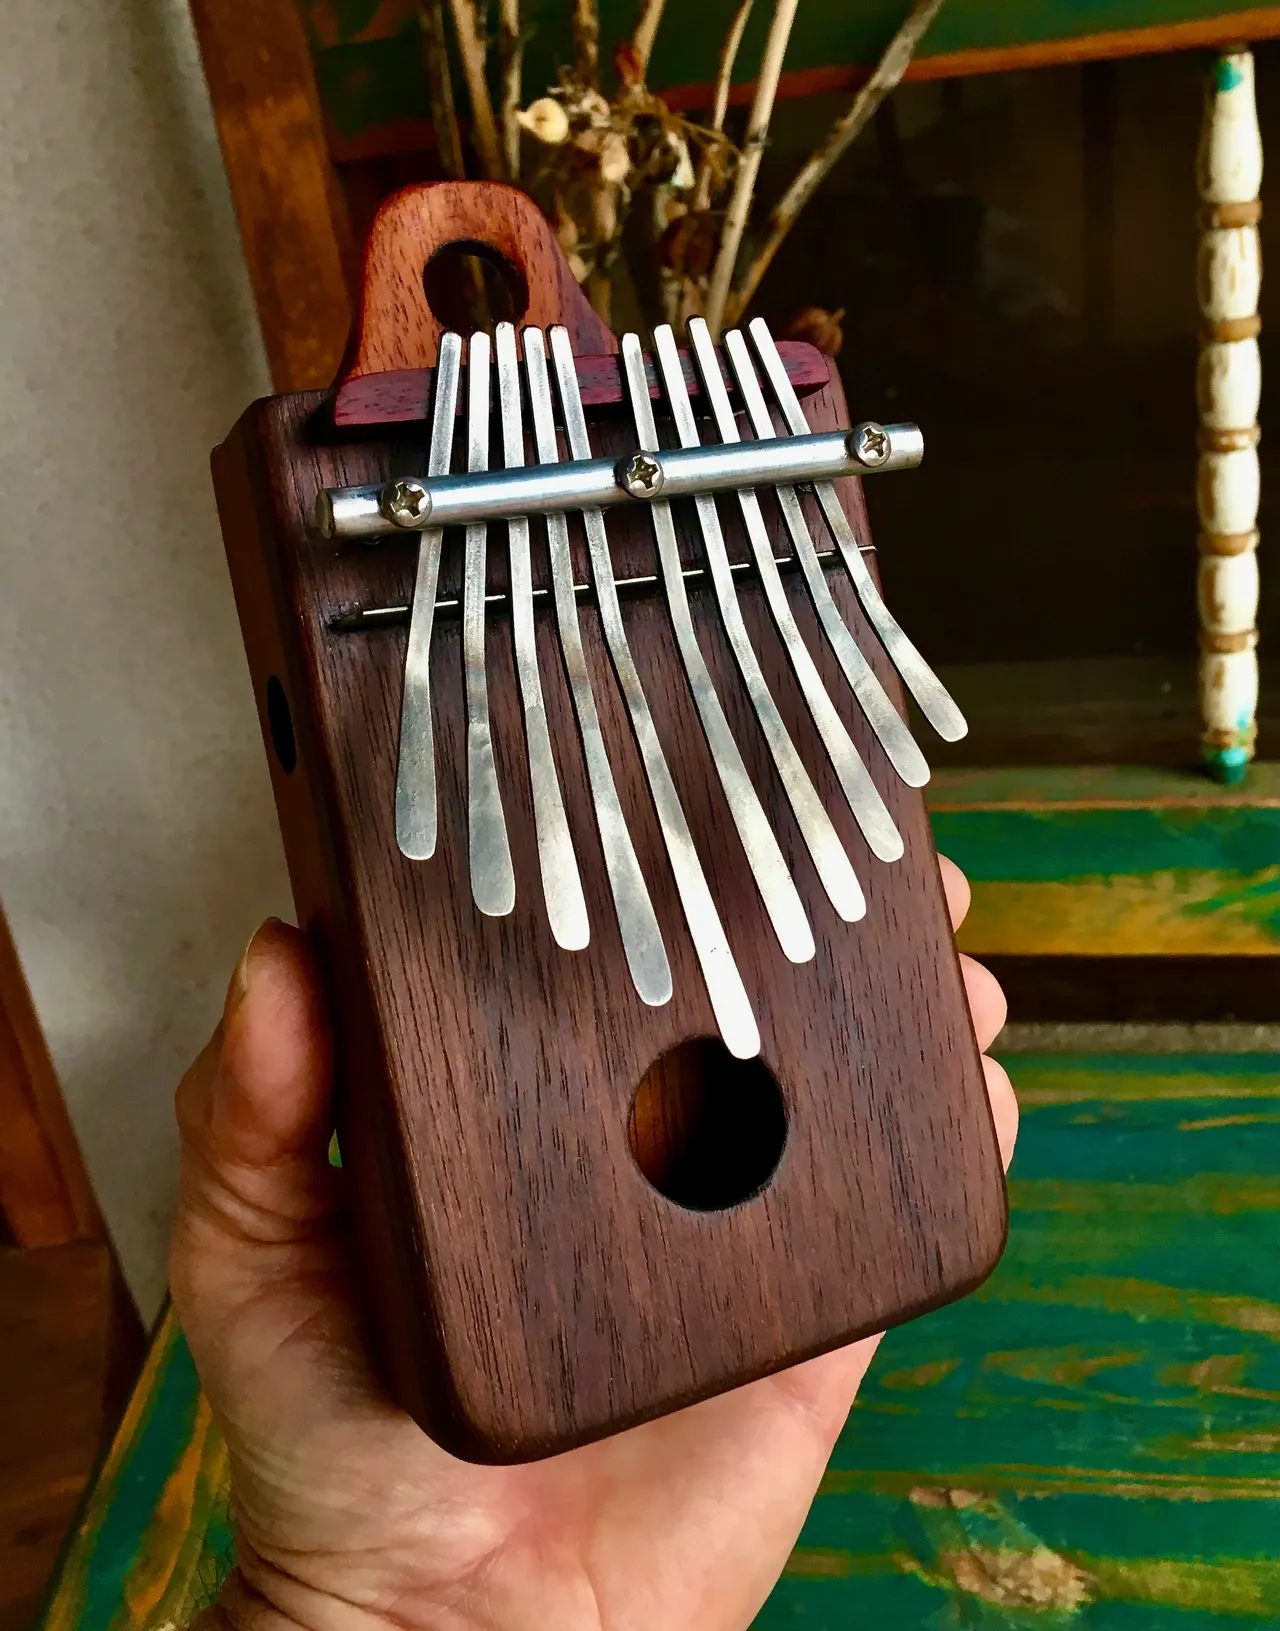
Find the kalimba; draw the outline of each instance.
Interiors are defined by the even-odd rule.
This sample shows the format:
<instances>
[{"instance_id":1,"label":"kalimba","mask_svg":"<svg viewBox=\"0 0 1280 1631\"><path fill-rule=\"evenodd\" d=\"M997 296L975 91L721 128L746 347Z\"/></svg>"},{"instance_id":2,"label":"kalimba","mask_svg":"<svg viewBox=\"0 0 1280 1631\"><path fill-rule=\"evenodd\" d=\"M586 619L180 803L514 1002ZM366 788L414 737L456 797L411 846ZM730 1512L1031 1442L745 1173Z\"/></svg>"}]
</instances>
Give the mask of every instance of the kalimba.
<instances>
[{"instance_id":1,"label":"kalimba","mask_svg":"<svg viewBox=\"0 0 1280 1631\"><path fill-rule=\"evenodd\" d=\"M915 426L849 423L839 379L813 347L775 343L760 320L714 344L704 324L620 344L585 303L540 213L513 188L452 182L402 192L382 207L371 232L354 360L337 390L259 401L214 454L215 486L300 920L316 939L331 989L340 1059L339 1134L371 1323L394 1396L450 1451L499 1462L550 1454L745 1382L937 1306L976 1286L1000 1255L1007 1219L998 1152L921 792L929 770L905 721L901 679L941 736L962 735L964 720L880 598L858 476L911 467L922 451ZM445 330L428 305L427 263L455 243L502 259L524 319L465 337Z\"/></svg>"}]
</instances>

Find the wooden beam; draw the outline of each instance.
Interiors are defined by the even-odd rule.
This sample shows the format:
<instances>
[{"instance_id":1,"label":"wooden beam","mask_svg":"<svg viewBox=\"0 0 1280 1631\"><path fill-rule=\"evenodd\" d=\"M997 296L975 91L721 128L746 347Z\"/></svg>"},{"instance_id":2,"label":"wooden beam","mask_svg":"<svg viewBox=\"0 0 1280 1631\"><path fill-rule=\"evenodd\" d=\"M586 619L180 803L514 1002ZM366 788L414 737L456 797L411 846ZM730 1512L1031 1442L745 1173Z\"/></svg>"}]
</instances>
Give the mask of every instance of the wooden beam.
<instances>
[{"instance_id":1,"label":"wooden beam","mask_svg":"<svg viewBox=\"0 0 1280 1631\"><path fill-rule=\"evenodd\" d=\"M930 81L1180 51L1280 36L1280 7L1261 7L1176 23L1041 40L1010 46L983 47L916 57L905 72L905 81ZM858 89L870 75L870 65L846 64L810 68L782 73L777 91L780 98L807 97L828 92ZM711 96L710 84L693 84L664 89L661 94L668 106L680 110L707 107ZM748 105L754 92L752 81L734 84L729 97L732 105Z\"/></svg>"},{"instance_id":2,"label":"wooden beam","mask_svg":"<svg viewBox=\"0 0 1280 1631\"><path fill-rule=\"evenodd\" d=\"M274 385L281 392L327 386L337 374L350 325L354 259L345 205L328 152L323 119L306 34L294 0L193 0L192 11Z\"/></svg>"}]
</instances>

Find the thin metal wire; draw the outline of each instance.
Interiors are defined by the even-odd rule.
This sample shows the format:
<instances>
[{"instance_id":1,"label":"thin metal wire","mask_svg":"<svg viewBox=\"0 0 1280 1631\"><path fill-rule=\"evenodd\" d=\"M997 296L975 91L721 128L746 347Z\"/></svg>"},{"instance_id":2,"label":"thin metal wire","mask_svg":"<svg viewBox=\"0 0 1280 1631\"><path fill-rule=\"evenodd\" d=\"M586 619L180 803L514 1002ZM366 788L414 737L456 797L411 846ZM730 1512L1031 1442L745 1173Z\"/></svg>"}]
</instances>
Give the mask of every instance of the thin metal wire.
<instances>
[{"instance_id":1,"label":"thin metal wire","mask_svg":"<svg viewBox=\"0 0 1280 1631\"><path fill-rule=\"evenodd\" d=\"M866 915L865 898L841 840L820 799L767 685L742 615L714 498L701 494L694 501L719 610L729 644L786 793L820 879L838 914L848 922ZM699 438L674 336L668 324L655 329L655 349L669 407L682 445L694 445Z\"/></svg>"},{"instance_id":2,"label":"thin metal wire","mask_svg":"<svg viewBox=\"0 0 1280 1631\"><path fill-rule=\"evenodd\" d=\"M479 910L488 916L505 916L513 910L515 899L515 877L493 750L488 698L485 641L485 611L487 522L469 524L465 533L462 646L467 722L468 817L470 873L473 897ZM470 337L468 356L468 470L474 472L488 469L489 450L491 346L488 335L480 331Z\"/></svg>"},{"instance_id":3,"label":"thin metal wire","mask_svg":"<svg viewBox=\"0 0 1280 1631\"><path fill-rule=\"evenodd\" d=\"M669 1000L674 986L661 932L619 801L598 717L578 617L566 517L554 513L546 518L552 586L563 662L575 710L597 826L625 955L635 989L645 1003L658 1007ZM542 465L560 462L543 333L538 328L525 328L521 334L536 454Z\"/></svg>"},{"instance_id":4,"label":"thin metal wire","mask_svg":"<svg viewBox=\"0 0 1280 1631\"><path fill-rule=\"evenodd\" d=\"M626 634L614 582L603 511L586 508L582 513L602 627L619 686L626 704L687 923L722 1038L731 1053L742 1059L759 1053L760 1037L754 1014L703 871L658 735ZM590 446L568 331L557 325L548 332L570 456L576 459L590 458Z\"/></svg>"},{"instance_id":5,"label":"thin metal wire","mask_svg":"<svg viewBox=\"0 0 1280 1631\"><path fill-rule=\"evenodd\" d=\"M814 484L815 495L834 540L843 557L864 609L889 655L928 721L944 740L955 741L967 735L967 724L953 699L889 611L861 555L859 545L831 482L821 481ZM766 323L758 317L749 324L749 333L790 433L807 433L809 426Z\"/></svg>"},{"instance_id":6,"label":"thin metal wire","mask_svg":"<svg viewBox=\"0 0 1280 1631\"><path fill-rule=\"evenodd\" d=\"M330 618L326 627L333 633L363 633L408 624L411 608L407 603L351 608ZM621 596L632 596L663 587L661 576L653 574L638 574L615 579L615 586ZM443 596L435 601L436 619L457 617L461 612L461 599ZM710 581L710 574L704 567L682 567L682 576L687 586L697 588ZM510 611L510 595L503 591L486 592L486 608ZM551 588L534 587L532 599L536 610L550 605L553 599ZM584 602L594 600L593 586L586 582L576 582L573 586L575 597ZM730 570L736 577L747 577L755 573L751 561L730 562ZM840 564L842 557L834 550L817 552L816 558L823 567ZM799 568L798 557L791 555L774 558L781 572L788 572ZM870 551L872 546L862 545L863 550Z\"/></svg>"},{"instance_id":7,"label":"thin metal wire","mask_svg":"<svg viewBox=\"0 0 1280 1631\"><path fill-rule=\"evenodd\" d=\"M407 644L398 756L395 815L397 840L402 853L412 860L429 859L436 850L438 826L436 776L430 666L430 655L443 536L443 529L428 529L420 538ZM441 338L435 381L432 430L428 458L428 475L447 473L451 460L460 373L462 341L456 333L446 333Z\"/></svg>"},{"instance_id":8,"label":"thin metal wire","mask_svg":"<svg viewBox=\"0 0 1280 1631\"><path fill-rule=\"evenodd\" d=\"M695 635L670 505L659 498L650 507L661 573L676 641L728 806L783 950L790 960L801 964L814 956L815 944L805 909L767 816L759 800L725 716ZM654 451L659 445L639 336L629 332L621 340L622 363L640 450Z\"/></svg>"},{"instance_id":9,"label":"thin metal wire","mask_svg":"<svg viewBox=\"0 0 1280 1631\"><path fill-rule=\"evenodd\" d=\"M894 769L907 785L921 788L929 779L929 767L921 750L856 643L828 587L796 490L788 484L773 489L817 614L847 680ZM755 435L762 440L777 436L743 333L736 329L722 338Z\"/></svg>"},{"instance_id":10,"label":"thin metal wire","mask_svg":"<svg viewBox=\"0 0 1280 1631\"><path fill-rule=\"evenodd\" d=\"M553 938L565 950L585 948L591 938L588 914L554 758L537 661L529 525L528 517L513 517L507 521L509 550L513 643L522 705L543 894ZM525 465L525 444L515 328L510 322L497 324L494 337L505 466L509 468Z\"/></svg>"},{"instance_id":11,"label":"thin metal wire","mask_svg":"<svg viewBox=\"0 0 1280 1631\"><path fill-rule=\"evenodd\" d=\"M873 852L886 862L900 858L905 847L891 816L829 694L795 622L782 581L773 562L772 550L756 492L741 488L737 497L751 551L759 572L769 612L852 813ZM688 334L721 440L729 444L740 439L709 329L702 318L690 319Z\"/></svg>"}]
</instances>

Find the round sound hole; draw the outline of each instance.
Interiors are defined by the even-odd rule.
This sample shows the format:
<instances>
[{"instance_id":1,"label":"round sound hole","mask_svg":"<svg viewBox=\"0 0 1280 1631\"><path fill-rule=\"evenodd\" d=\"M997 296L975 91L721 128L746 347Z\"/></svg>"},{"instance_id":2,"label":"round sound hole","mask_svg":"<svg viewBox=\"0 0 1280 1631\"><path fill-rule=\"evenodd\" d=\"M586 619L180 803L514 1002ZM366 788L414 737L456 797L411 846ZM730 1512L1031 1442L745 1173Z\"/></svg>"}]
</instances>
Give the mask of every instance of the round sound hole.
<instances>
[{"instance_id":1,"label":"round sound hole","mask_svg":"<svg viewBox=\"0 0 1280 1631\"><path fill-rule=\"evenodd\" d=\"M659 1059L646 1074L632 1101L628 1130L632 1151L643 1175L658 1192L681 1206L700 1211L722 1210L752 1198L768 1184L779 1164L787 1137L787 1112L777 1081L761 1059L740 1060L733 1057L718 1038L700 1038L682 1044Z\"/></svg>"}]
</instances>

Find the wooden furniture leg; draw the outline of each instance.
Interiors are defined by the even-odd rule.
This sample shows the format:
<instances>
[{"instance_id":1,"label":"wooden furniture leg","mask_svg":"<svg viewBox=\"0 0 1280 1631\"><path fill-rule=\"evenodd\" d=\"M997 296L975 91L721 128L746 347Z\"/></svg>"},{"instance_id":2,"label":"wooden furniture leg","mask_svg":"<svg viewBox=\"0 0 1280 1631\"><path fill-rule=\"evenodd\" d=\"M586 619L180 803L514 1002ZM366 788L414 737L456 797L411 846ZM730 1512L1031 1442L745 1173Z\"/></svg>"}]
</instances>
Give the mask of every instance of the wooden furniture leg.
<instances>
[{"instance_id":1,"label":"wooden furniture leg","mask_svg":"<svg viewBox=\"0 0 1280 1631\"><path fill-rule=\"evenodd\" d=\"M192 11L275 390L287 391L326 386L336 375L347 339L351 311L348 281L353 253L345 203L331 163L303 20L294 0L257 0L250 6L231 0L193 0Z\"/></svg>"},{"instance_id":2,"label":"wooden furniture leg","mask_svg":"<svg viewBox=\"0 0 1280 1631\"><path fill-rule=\"evenodd\" d=\"M22 1631L32 1615L104 1441L131 1390L145 1349L142 1326L111 1247L8 927L0 911L0 1309L0 1631Z\"/></svg>"},{"instance_id":3,"label":"wooden furniture leg","mask_svg":"<svg viewBox=\"0 0 1280 1631\"><path fill-rule=\"evenodd\" d=\"M1211 774L1223 783L1240 781L1254 753L1258 691L1257 643L1259 462L1257 453L1260 371L1258 298L1261 272L1258 226L1262 152L1255 104L1253 56L1247 49L1225 50L1212 69L1200 142L1197 181L1202 202L1196 290L1204 323L1197 379L1197 400L1200 418L1197 496L1200 521L1198 595L1201 634L1200 689L1203 758Z\"/></svg>"}]
</instances>

